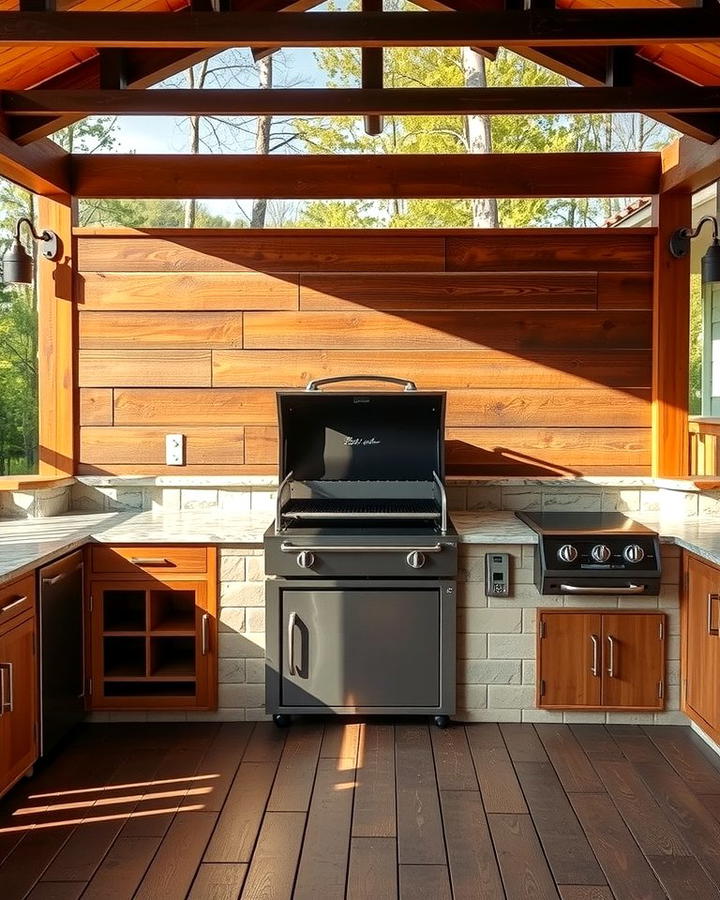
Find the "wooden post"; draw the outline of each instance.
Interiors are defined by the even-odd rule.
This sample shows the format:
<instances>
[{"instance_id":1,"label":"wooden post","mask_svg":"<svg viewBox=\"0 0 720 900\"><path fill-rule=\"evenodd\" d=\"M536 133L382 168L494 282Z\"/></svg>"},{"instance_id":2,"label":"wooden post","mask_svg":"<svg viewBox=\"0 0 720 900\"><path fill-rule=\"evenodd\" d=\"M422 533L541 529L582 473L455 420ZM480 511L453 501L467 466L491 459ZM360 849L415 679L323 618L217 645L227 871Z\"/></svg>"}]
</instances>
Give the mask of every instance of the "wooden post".
<instances>
[{"instance_id":1,"label":"wooden post","mask_svg":"<svg viewBox=\"0 0 720 900\"><path fill-rule=\"evenodd\" d=\"M75 461L74 368L74 327L72 230L74 203L69 195L38 196L37 207L37 225L40 230L49 229L57 232L61 246L60 258L54 262L38 256L37 269L38 315L39 466L39 473L46 475L69 475L74 473Z\"/></svg>"},{"instance_id":2,"label":"wooden post","mask_svg":"<svg viewBox=\"0 0 720 900\"><path fill-rule=\"evenodd\" d=\"M692 197L690 191L672 191L655 197L653 203L653 218L657 231L655 251L654 280L652 448L652 471L654 476L682 477L688 474L688 438L690 255L678 260L672 256L668 247L669 238L677 228L691 225Z\"/></svg>"}]
</instances>

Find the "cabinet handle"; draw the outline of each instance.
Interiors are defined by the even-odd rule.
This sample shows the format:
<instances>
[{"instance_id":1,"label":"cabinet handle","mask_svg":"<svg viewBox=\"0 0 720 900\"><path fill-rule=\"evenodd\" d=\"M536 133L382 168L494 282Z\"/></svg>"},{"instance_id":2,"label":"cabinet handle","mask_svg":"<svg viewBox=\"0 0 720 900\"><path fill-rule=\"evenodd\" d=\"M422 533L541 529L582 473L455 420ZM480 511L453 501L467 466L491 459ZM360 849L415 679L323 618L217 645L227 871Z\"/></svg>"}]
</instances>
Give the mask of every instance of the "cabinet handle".
<instances>
[{"instance_id":1,"label":"cabinet handle","mask_svg":"<svg viewBox=\"0 0 720 900\"><path fill-rule=\"evenodd\" d=\"M209 631L210 615L206 613L202 615L201 624L202 655L207 655L209 652Z\"/></svg>"},{"instance_id":2,"label":"cabinet handle","mask_svg":"<svg viewBox=\"0 0 720 900\"><path fill-rule=\"evenodd\" d=\"M130 557L130 562L133 564L143 566L164 566L171 565L171 561L166 558L138 557Z\"/></svg>"},{"instance_id":3,"label":"cabinet handle","mask_svg":"<svg viewBox=\"0 0 720 900\"><path fill-rule=\"evenodd\" d=\"M609 677L616 677L615 663L616 659L615 654L615 649L616 641L614 637L608 634L609 652L609 656L608 673Z\"/></svg>"},{"instance_id":4,"label":"cabinet handle","mask_svg":"<svg viewBox=\"0 0 720 900\"><path fill-rule=\"evenodd\" d=\"M0 614L4 614L16 606L28 600L27 594L22 596L18 596L10 602L4 606L0 607Z\"/></svg>"},{"instance_id":5,"label":"cabinet handle","mask_svg":"<svg viewBox=\"0 0 720 900\"><path fill-rule=\"evenodd\" d=\"M590 638L592 645L592 661L591 672L593 676L597 677L599 674L598 664L599 658L599 641L597 635L591 633Z\"/></svg>"},{"instance_id":6,"label":"cabinet handle","mask_svg":"<svg viewBox=\"0 0 720 900\"><path fill-rule=\"evenodd\" d=\"M50 577L42 577L42 583L49 586L54 585L78 571L82 570L84 566L83 562L81 562L72 569L62 572L57 575Z\"/></svg>"},{"instance_id":7,"label":"cabinet handle","mask_svg":"<svg viewBox=\"0 0 720 900\"><path fill-rule=\"evenodd\" d=\"M720 629L717 627L713 627L712 622L712 618L713 610L712 612L713 603L717 601L720 602L720 594L714 593L707 593L707 630L708 634L716 636L720 634Z\"/></svg>"},{"instance_id":8,"label":"cabinet handle","mask_svg":"<svg viewBox=\"0 0 720 900\"><path fill-rule=\"evenodd\" d=\"M290 614L288 620L288 667L289 675L293 676L297 675L297 670L294 663L295 652L295 645L294 640L295 632L295 628L297 620L297 613L293 611Z\"/></svg>"},{"instance_id":9,"label":"cabinet handle","mask_svg":"<svg viewBox=\"0 0 720 900\"><path fill-rule=\"evenodd\" d=\"M6 712L12 713L14 708L14 692L13 663L0 663L0 716ZM5 689L5 670L8 674L8 700L5 699L6 694Z\"/></svg>"}]
</instances>

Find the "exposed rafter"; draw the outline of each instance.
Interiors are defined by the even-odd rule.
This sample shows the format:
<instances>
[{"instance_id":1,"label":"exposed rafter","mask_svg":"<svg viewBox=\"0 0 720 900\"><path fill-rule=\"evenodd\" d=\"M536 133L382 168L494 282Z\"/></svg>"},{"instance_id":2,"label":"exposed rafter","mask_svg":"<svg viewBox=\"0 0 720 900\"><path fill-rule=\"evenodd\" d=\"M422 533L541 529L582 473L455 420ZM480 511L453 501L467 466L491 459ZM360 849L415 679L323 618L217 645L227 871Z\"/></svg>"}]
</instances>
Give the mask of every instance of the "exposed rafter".
<instances>
[{"instance_id":1,"label":"exposed rafter","mask_svg":"<svg viewBox=\"0 0 720 900\"><path fill-rule=\"evenodd\" d=\"M660 153L604 153L526 154L388 155L314 155L310 156L196 155L75 155L72 160L74 194L79 197L140 198L184 198L194 196L213 198L321 199L328 198L422 198L639 196L658 193L660 176Z\"/></svg>"},{"instance_id":2,"label":"exposed rafter","mask_svg":"<svg viewBox=\"0 0 720 900\"><path fill-rule=\"evenodd\" d=\"M464 13L356 12L321 12L310 16L267 13L192 13L177 15L162 13L91 12L3 13L0 17L0 46L181 47L211 48L284 46L307 47L359 46L364 47L403 46L564 46L571 45L616 46L661 43L700 43L720 41L720 9L706 8L658 9L542 10Z\"/></svg>"},{"instance_id":3,"label":"exposed rafter","mask_svg":"<svg viewBox=\"0 0 720 900\"><path fill-rule=\"evenodd\" d=\"M709 112L720 108L720 87L690 87L681 91L661 94L651 89L612 87L585 88L563 87L516 87L464 88L457 88L259 89L158 89L151 91L104 90L55 91L35 90L3 93L2 110L10 119L50 115L73 117L89 115L193 115L197 116L320 115L338 116L347 115L490 115L619 112L644 110L697 111Z\"/></svg>"},{"instance_id":4,"label":"exposed rafter","mask_svg":"<svg viewBox=\"0 0 720 900\"><path fill-rule=\"evenodd\" d=\"M47 140L38 141L30 147L20 147L7 137L0 134L0 175L37 194L44 195L66 194L70 192L70 155L56 144Z\"/></svg>"}]
</instances>

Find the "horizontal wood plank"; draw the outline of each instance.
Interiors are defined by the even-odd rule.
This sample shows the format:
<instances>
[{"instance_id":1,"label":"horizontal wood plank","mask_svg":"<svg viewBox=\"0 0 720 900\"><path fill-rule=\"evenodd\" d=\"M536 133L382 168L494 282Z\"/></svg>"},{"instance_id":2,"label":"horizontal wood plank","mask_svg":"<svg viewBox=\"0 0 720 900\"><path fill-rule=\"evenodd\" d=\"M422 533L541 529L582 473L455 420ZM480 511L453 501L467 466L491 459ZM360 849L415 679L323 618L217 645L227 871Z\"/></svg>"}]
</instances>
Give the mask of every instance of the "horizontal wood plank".
<instances>
[{"instance_id":1,"label":"horizontal wood plank","mask_svg":"<svg viewBox=\"0 0 720 900\"><path fill-rule=\"evenodd\" d=\"M633 271L652 272L654 229L647 229L647 235L626 233L625 229L589 229L584 233L554 233L554 237L548 238L547 234L519 230L495 231L473 237L447 237L447 271L506 269L512 271L564 270L619 271Z\"/></svg>"},{"instance_id":2,"label":"horizontal wood plank","mask_svg":"<svg viewBox=\"0 0 720 900\"><path fill-rule=\"evenodd\" d=\"M249 309L267 310L278 309L296 309L298 305L298 275L294 273L278 273L274 275L251 272L195 273L153 272L141 273L87 272L77 277L77 301L84 310L220 310L233 311Z\"/></svg>"},{"instance_id":3,"label":"horizontal wood plank","mask_svg":"<svg viewBox=\"0 0 720 900\"><path fill-rule=\"evenodd\" d=\"M300 388L313 379L360 371L367 374L381 375L391 373L415 380L421 389L483 388L489 385L506 388L546 388L561 389L590 387L596 384L611 387L649 387L651 383L651 350L639 350L527 351L521 356L497 350L436 350L430 359L425 352L399 349L377 351L329 350L320 353L308 350L213 350L213 385L217 387L257 387Z\"/></svg>"},{"instance_id":4,"label":"horizontal wood plank","mask_svg":"<svg viewBox=\"0 0 720 900\"><path fill-rule=\"evenodd\" d=\"M571 314L544 311L510 312L427 312L409 313L404 316L380 312L279 312L275 313L249 312L244 315L244 346L249 349L336 349L341 335L344 347L358 349L392 349L399 346L414 350L468 349L487 348L518 351L544 349L589 348L607 348L642 349L651 347L651 317L650 312L617 310L605 312L577 311Z\"/></svg>"},{"instance_id":5,"label":"horizontal wood plank","mask_svg":"<svg viewBox=\"0 0 720 900\"><path fill-rule=\"evenodd\" d=\"M166 456L165 436L168 432L167 428L153 427L80 427L80 461L86 464L165 464ZM244 463L244 427L213 427L205 428L187 427L183 425L182 432L185 436L185 460L188 465L237 465ZM178 468L177 472L183 472L183 468Z\"/></svg>"},{"instance_id":6,"label":"horizontal wood plank","mask_svg":"<svg viewBox=\"0 0 720 900\"><path fill-rule=\"evenodd\" d=\"M79 350L78 355L78 383L80 387L127 387L153 385L160 387L209 387L212 380L212 359L210 351L202 350L124 350Z\"/></svg>"},{"instance_id":7,"label":"horizontal wood plank","mask_svg":"<svg viewBox=\"0 0 720 900\"><path fill-rule=\"evenodd\" d=\"M353 241L344 236L320 235L291 233L268 236L257 234L246 236L233 231L226 234L188 233L180 230L175 234L166 230L162 234L142 233L79 237L77 258L79 272L255 272L274 273L319 271L443 271L446 241L441 237L425 236L409 241L404 235L392 236L372 234Z\"/></svg>"},{"instance_id":8,"label":"horizontal wood plank","mask_svg":"<svg viewBox=\"0 0 720 900\"><path fill-rule=\"evenodd\" d=\"M514 273L458 273L446 272L417 275L405 273L364 273L361 278L346 273L302 275L300 286L300 308L307 310L342 310L356 307L383 310L561 309L597 309L597 276L593 273L554 272Z\"/></svg>"},{"instance_id":9,"label":"horizontal wood plank","mask_svg":"<svg viewBox=\"0 0 720 900\"><path fill-rule=\"evenodd\" d=\"M232 348L243 347L243 326L242 315L229 316L222 312L183 312L181 316L173 312L115 312L89 311L79 313L79 348L84 349L132 349L141 346L149 348L206 348L215 347Z\"/></svg>"},{"instance_id":10,"label":"horizontal wood plank","mask_svg":"<svg viewBox=\"0 0 720 900\"><path fill-rule=\"evenodd\" d=\"M79 393L79 422L84 425L97 425L104 426L113 424L113 393L112 389L96 388L80 388Z\"/></svg>"},{"instance_id":11,"label":"horizontal wood plank","mask_svg":"<svg viewBox=\"0 0 720 900\"><path fill-rule=\"evenodd\" d=\"M652 309L652 274L644 272L601 272L598 276L598 309Z\"/></svg>"}]
</instances>

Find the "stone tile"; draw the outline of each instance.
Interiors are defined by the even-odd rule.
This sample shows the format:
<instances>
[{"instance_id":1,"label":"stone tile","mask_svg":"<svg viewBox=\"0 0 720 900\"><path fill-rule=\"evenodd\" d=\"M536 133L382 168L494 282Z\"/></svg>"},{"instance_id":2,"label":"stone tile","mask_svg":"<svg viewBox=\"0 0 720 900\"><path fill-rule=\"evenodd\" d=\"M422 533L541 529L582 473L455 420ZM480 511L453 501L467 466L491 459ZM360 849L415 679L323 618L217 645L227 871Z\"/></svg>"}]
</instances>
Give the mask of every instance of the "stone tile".
<instances>
[{"instance_id":1,"label":"stone tile","mask_svg":"<svg viewBox=\"0 0 720 900\"><path fill-rule=\"evenodd\" d=\"M265 692L264 685L260 684L235 684L230 683L219 685L218 696L218 706L223 709L256 707L264 703Z\"/></svg>"},{"instance_id":2,"label":"stone tile","mask_svg":"<svg viewBox=\"0 0 720 900\"><path fill-rule=\"evenodd\" d=\"M220 610L219 619L219 632L244 632L246 627L245 607L236 607L222 606Z\"/></svg>"},{"instance_id":3,"label":"stone tile","mask_svg":"<svg viewBox=\"0 0 720 900\"><path fill-rule=\"evenodd\" d=\"M470 708L465 709L461 708L453 720L464 722L487 722L496 723L521 722L521 711L510 709L494 709L490 710Z\"/></svg>"},{"instance_id":4,"label":"stone tile","mask_svg":"<svg viewBox=\"0 0 720 900\"><path fill-rule=\"evenodd\" d=\"M675 686L680 684L680 660L667 660L666 665L666 680L668 686Z\"/></svg>"},{"instance_id":5,"label":"stone tile","mask_svg":"<svg viewBox=\"0 0 720 900\"><path fill-rule=\"evenodd\" d=\"M489 709L522 709L531 707L535 699L535 691L534 686L510 684L488 684L487 704Z\"/></svg>"},{"instance_id":6,"label":"stone tile","mask_svg":"<svg viewBox=\"0 0 720 900\"><path fill-rule=\"evenodd\" d=\"M659 513L661 509L661 498L658 490L654 488L642 488L640 494L640 511L647 513Z\"/></svg>"},{"instance_id":7,"label":"stone tile","mask_svg":"<svg viewBox=\"0 0 720 900\"><path fill-rule=\"evenodd\" d=\"M219 658L244 658L242 659L265 657L264 635L256 635L220 632L218 636Z\"/></svg>"},{"instance_id":8,"label":"stone tile","mask_svg":"<svg viewBox=\"0 0 720 900\"><path fill-rule=\"evenodd\" d=\"M606 712L593 711L563 711L563 722L570 724L603 724L606 720Z\"/></svg>"},{"instance_id":9,"label":"stone tile","mask_svg":"<svg viewBox=\"0 0 720 900\"><path fill-rule=\"evenodd\" d=\"M450 511L466 511L467 507L467 486L459 485L449 484L446 489L448 506Z\"/></svg>"},{"instance_id":10,"label":"stone tile","mask_svg":"<svg viewBox=\"0 0 720 900\"><path fill-rule=\"evenodd\" d=\"M248 556L246 559L246 576L247 581L255 581L265 582L265 565L263 556Z\"/></svg>"},{"instance_id":11,"label":"stone tile","mask_svg":"<svg viewBox=\"0 0 720 900\"><path fill-rule=\"evenodd\" d=\"M459 611L460 630L466 633L498 633L507 634L520 632L522 623L522 609L496 609L466 608Z\"/></svg>"},{"instance_id":12,"label":"stone tile","mask_svg":"<svg viewBox=\"0 0 720 900\"><path fill-rule=\"evenodd\" d=\"M716 516L720 515L720 491L704 491L699 493L699 515L704 516Z\"/></svg>"},{"instance_id":13,"label":"stone tile","mask_svg":"<svg viewBox=\"0 0 720 900\"><path fill-rule=\"evenodd\" d=\"M535 636L527 634L488 634L488 659L510 659L535 658Z\"/></svg>"},{"instance_id":14,"label":"stone tile","mask_svg":"<svg viewBox=\"0 0 720 900\"><path fill-rule=\"evenodd\" d=\"M241 683L246 681L246 665L248 661L238 658L221 658L218 662L218 676L220 684L233 683ZM249 662L258 662L255 660L249 660Z\"/></svg>"},{"instance_id":15,"label":"stone tile","mask_svg":"<svg viewBox=\"0 0 720 900\"><path fill-rule=\"evenodd\" d=\"M563 489L552 493L544 492L542 499L542 510L550 512L556 511L563 512L595 512L601 510L601 490L567 490Z\"/></svg>"},{"instance_id":16,"label":"stone tile","mask_svg":"<svg viewBox=\"0 0 720 900\"><path fill-rule=\"evenodd\" d=\"M522 680L522 660L464 660L458 668L458 683L469 684L520 684Z\"/></svg>"},{"instance_id":17,"label":"stone tile","mask_svg":"<svg viewBox=\"0 0 720 900\"><path fill-rule=\"evenodd\" d=\"M264 684L265 680L265 659L249 659L245 661L246 675L246 679L248 683L260 683Z\"/></svg>"},{"instance_id":18,"label":"stone tile","mask_svg":"<svg viewBox=\"0 0 720 900\"><path fill-rule=\"evenodd\" d=\"M502 487L502 508L508 510L542 510L542 495L540 490L526 488Z\"/></svg>"},{"instance_id":19,"label":"stone tile","mask_svg":"<svg viewBox=\"0 0 720 900\"><path fill-rule=\"evenodd\" d=\"M522 722L539 723L563 722L563 713L558 711L532 708L521 710Z\"/></svg>"},{"instance_id":20,"label":"stone tile","mask_svg":"<svg viewBox=\"0 0 720 900\"><path fill-rule=\"evenodd\" d=\"M246 627L248 632L264 632L265 628L265 609L257 607L249 607L246 611Z\"/></svg>"},{"instance_id":21,"label":"stone tile","mask_svg":"<svg viewBox=\"0 0 720 900\"><path fill-rule=\"evenodd\" d=\"M458 607L488 607L488 599L485 593L484 583L476 582L458 582Z\"/></svg>"},{"instance_id":22,"label":"stone tile","mask_svg":"<svg viewBox=\"0 0 720 900\"><path fill-rule=\"evenodd\" d=\"M630 724L643 725L652 724L654 719L653 714L647 713L625 712L607 712L607 724Z\"/></svg>"},{"instance_id":23,"label":"stone tile","mask_svg":"<svg viewBox=\"0 0 720 900\"><path fill-rule=\"evenodd\" d=\"M221 548L220 553L220 581L244 582L246 579L246 559L245 555L225 550Z\"/></svg>"},{"instance_id":24,"label":"stone tile","mask_svg":"<svg viewBox=\"0 0 720 900\"><path fill-rule=\"evenodd\" d=\"M654 714L653 724L664 725L681 725L686 726L690 723L688 717L683 713L677 710L672 710Z\"/></svg>"},{"instance_id":25,"label":"stone tile","mask_svg":"<svg viewBox=\"0 0 720 900\"><path fill-rule=\"evenodd\" d=\"M699 506L698 493L694 492L678 491L662 488L658 490L661 512L663 516L667 516L672 518L683 517L696 517L698 514Z\"/></svg>"},{"instance_id":26,"label":"stone tile","mask_svg":"<svg viewBox=\"0 0 720 900\"><path fill-rule=\"evenodd\" d=\"M461 708L483 708L487 706L487 687L483 684L460 684L457 688L457 705Z\"/></svg>"},{"instance_id":27,"label":"stone tile","mask_svg":"<svg viewBox=\"0 0 720 900\"><path fill-rule=\"evenodd\" d=\"M636 512L640 510L641 497L641 493L639 489L623 489L619 490L603 489L601 499L601 507L603 511Z\"/></svg>"},{"instance_id":28,"label":"stone tile","mask_svg":"<svg viewBox=\"0 0 720 900\"><path fill-rule=\"evenodd\" d=\"M537 608L525 608L522 612L522 631L525 633L536 633L537 612Z\"/></svg>"},{"instance_id":29,"label":"stone tile","mask_svg":"<svg viewBox=\"0 0 720 900\"><path fill-rule=\"evenodd\" d=\"M245 710L245 715L246 721L258 722L265 721L272 721L272 716L266 712L264 706L257 708L249 708Z\"/></svg>"},{"instance_id":30,"label":"stone tile","mask_svg":"<svg viewBox=\"0 0 720 900\"><path fill-rule=\"evenodd\" d=\"M467 510L491 510L496 511L502 509L502 488L499 486L469 486L467 490Z\"/></svg>"},{"instance_id":31,"label":"stone tile","mask_svg":"<svg viewBox=\"0 0 720 900\"><path fill-rule=\"evenodd\" d=\"M246 490L224 490L222 489L218 491L218 503L220 508L225 511L240 512L249 512L251 507L251 492Z\"/></svg>"},{"instance_id":32,"label":"stone tile","mask_svg":"<svg viewBox=\"0 0 720 900\"><path fill-rule=\"evenodd\" d=\"M525 684L535 684L536 678L536 664L535 660L522 660L522 682Z\"/></svg>"},{"instance_id":33,"label":"stone tile","mask_svg":"<svg viewBox=\"0 0 720 900\"><path fill-rule=\"evenodd\" d=\"M680 638L679 634L670 634L666 639L666 656L668 660L680 659Z\"/></svg>"},{"instance_id":34,"label":"stone tile","mask_svg":"<svg viewBox=\"0 0 720 900\"><path fill-rule=\"evenodd\" d=\"M251 491L251 509L254 513L258 511L263 512L274 513L276 505L276 492L262 491Z\"/></svg>"},{"instance_id":35,"label":"stone tile","mask_svg":"<svg viewBox=\"0 0 720 900\"><path fill-rule=\"evenodd\" d=\"M264 583L245 582L221 582L221 601L223 605L253 607L260 607L265 605Z\"/></svg>"},{"instance_id":36,"label":"stone tile","mask_svg":"<svg viewBox=\"0 0 720 900\"><path fill-rule=\"evenodd\" d=\"M457 636L457 655L458 659L483 659L487 657L487 634L467 634L459 632Z\"/></svg>"},{"instance_id":37,"label":"stone tile","mask_svg":"<svg viewBox=\"0 0 720 900\"><path fill-rule=\"evenodd\" d=\"M230 709L220 709L213 711L201 711L188 713L188 721L199 722L223 722L246 721L246 710L242 708L232 708Z\"/></svg>"},{"instance_id":38,"label":"stone tile","mask_svg":"<svg viewBox=\"0 0 720 900\"><path fill-rule=\"evenodd\" d=\"M190 509L205 509L216 508L218 505L218 491L211 489L187 489L183 488L181 491L181 507L183 510Z\"/></svg>"}]
</instances>

